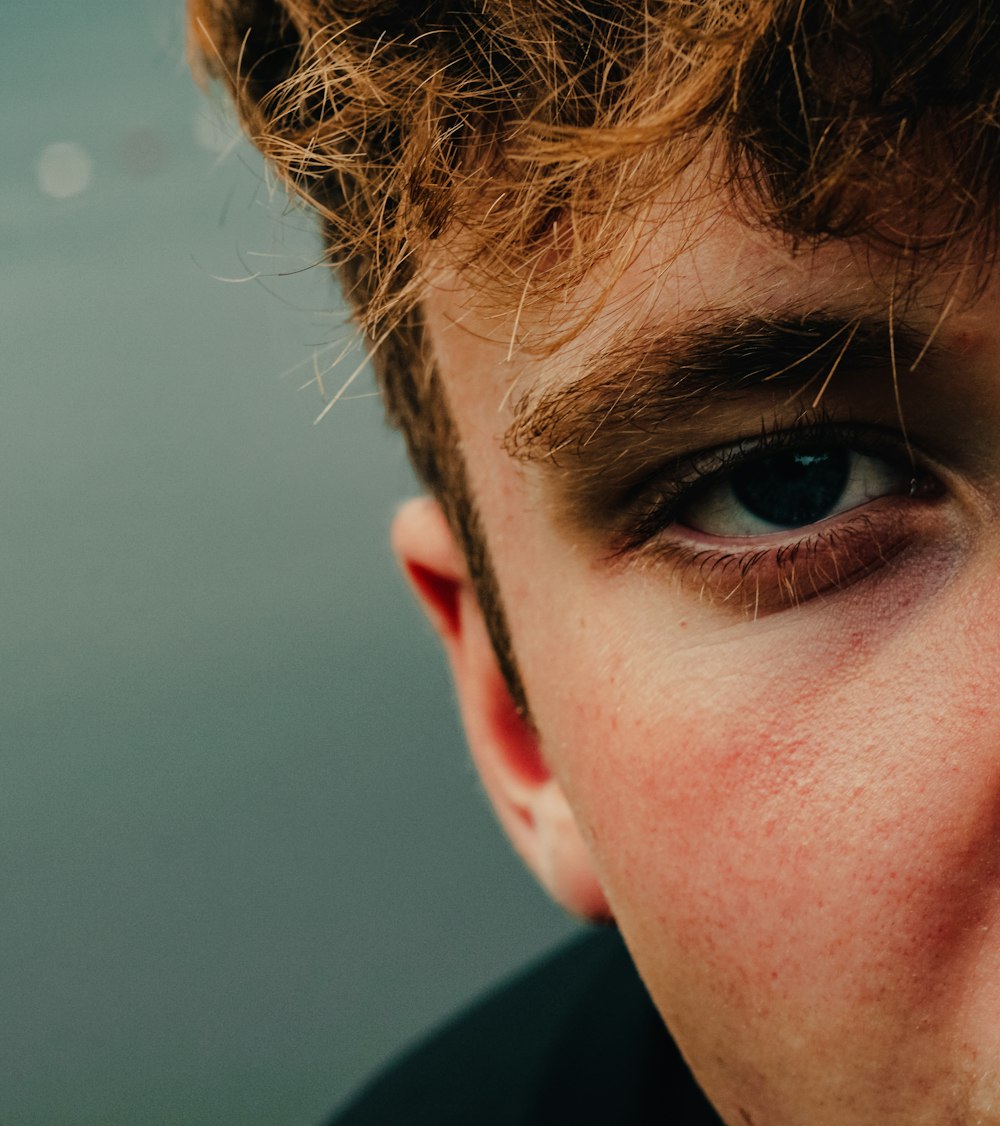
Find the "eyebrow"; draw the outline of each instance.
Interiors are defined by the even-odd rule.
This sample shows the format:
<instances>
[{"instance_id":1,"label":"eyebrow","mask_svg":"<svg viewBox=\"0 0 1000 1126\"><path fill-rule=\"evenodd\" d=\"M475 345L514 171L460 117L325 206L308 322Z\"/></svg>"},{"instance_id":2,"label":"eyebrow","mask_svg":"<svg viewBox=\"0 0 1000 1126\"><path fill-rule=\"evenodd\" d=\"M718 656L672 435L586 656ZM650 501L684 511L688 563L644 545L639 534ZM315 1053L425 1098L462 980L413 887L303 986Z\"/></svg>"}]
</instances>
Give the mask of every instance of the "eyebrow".
<instances>
[{"instance_id":1,"label":"eyebrow","mask_svg":"<svg viewBox=\"0 0 1000 1126\"><path fill-rule=\"evenodd\" d=\"M874 317L822 311L809 314L780 314L765 317L703 316L699 321L665 333L652 328L622 334L585 360L582 374L570 383L525 396L514 405L514 419L505 433L504 448L515 460L575 468L588 476L623 469L655 439L659 446L679 431L708 428L711 408L772 387L816 406L836 377L880 376L891 382L926 360L931 365L937 346L928 347L927 334L907 324Z\"/></svg>"}]
</instances>

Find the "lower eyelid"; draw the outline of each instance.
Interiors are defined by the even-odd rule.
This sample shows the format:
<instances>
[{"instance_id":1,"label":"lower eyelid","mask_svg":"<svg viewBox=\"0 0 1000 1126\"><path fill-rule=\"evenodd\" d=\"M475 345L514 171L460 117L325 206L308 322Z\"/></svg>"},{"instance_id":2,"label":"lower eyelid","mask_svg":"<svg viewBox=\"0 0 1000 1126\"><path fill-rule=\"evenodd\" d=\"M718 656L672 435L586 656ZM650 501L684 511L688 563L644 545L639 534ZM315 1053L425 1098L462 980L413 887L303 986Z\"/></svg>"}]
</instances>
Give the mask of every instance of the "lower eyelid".
<instances>
[{"instance_id":1,"label":"lower eyelid","mask_svg":"<svg viewBox=\"0 0 1000 1126\"><path fill-rule=\"evenodd\" d=\"M754 618L799 605L821 596L843 590L891 564L920 534L915 509L928 503L892 496L815 525L807 536L772 535L749 543L701 536L683 529L667 530L639 548L633 555L634 563L645 567L666 566L672 578L689 594L710 605Z\"/></svg>"}]
</instances>

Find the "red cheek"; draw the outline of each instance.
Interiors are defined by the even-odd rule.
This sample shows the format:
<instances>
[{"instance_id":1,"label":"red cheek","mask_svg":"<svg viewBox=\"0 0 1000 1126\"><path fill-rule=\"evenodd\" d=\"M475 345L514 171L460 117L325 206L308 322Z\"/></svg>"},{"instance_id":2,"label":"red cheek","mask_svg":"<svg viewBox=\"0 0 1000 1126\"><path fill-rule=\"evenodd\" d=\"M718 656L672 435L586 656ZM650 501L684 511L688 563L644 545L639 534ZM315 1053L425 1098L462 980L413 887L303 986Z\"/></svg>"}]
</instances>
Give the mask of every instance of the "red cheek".
<instances>
[{"instance_id":1,"label":"red cheek","mask_svg":"<svg viewBox=\"0 0 1000 1126\"><path fill-rule=\"evenodd\" d=\"M933 653L922 664L907 656L904 692L889 672L860 684L857 673L880 653L869 634L856 630L814 677L757 679L753 692L741 686L737 706L721 692L714 700L680 676L674 682L676 709L666 688L659 708L631 684L632 696L646 702L636 713L614 692L598 705L590 693L577 696L571 787L613 898L642 931L652 928L662 949L709 972L710 988L765 1003L810 998L825 1005L836 991L864 1007L899 991L931 1008L956 982L966 959L998 912L1000 828L1000 746L971 742L962 734L990 722L988 668L970 682L944 678ZM628 659L620 653L608 666L627 681Z\"/></svg>"}]
</instances>

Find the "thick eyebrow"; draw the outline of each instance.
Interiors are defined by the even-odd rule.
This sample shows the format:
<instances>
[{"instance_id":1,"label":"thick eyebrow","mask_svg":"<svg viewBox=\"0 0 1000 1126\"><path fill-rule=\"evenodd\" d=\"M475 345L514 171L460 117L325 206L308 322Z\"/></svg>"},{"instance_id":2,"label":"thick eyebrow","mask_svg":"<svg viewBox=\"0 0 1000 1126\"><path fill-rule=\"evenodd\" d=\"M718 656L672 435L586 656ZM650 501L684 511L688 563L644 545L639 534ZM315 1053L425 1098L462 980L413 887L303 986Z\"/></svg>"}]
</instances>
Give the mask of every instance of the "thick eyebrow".
<instances>
[{"instance_id":1,"label":"thick eyebrow","mask_svg":"<svg viewBox=\"0 0 1000 1126\"><path fill-rule=\"evenodd\" d=\"M930 361L926 335L903 323L873 317L822 312L805 315L780 315L764 317L709 317L665 333L650 329L619 336L606 347L586 358L582 375L569 383L526 396L514 405L514 418L504 437L504 449L515 459L602 473L640 453L655 434L659 445L673 431L685 431L700 420L705 425L712 407L770 387L787 389L787 395L817 405L835 376L849 373L853 385L859 375L883 378L891 395L894 383L919 362Z\"/></svg>"}]
</instances>

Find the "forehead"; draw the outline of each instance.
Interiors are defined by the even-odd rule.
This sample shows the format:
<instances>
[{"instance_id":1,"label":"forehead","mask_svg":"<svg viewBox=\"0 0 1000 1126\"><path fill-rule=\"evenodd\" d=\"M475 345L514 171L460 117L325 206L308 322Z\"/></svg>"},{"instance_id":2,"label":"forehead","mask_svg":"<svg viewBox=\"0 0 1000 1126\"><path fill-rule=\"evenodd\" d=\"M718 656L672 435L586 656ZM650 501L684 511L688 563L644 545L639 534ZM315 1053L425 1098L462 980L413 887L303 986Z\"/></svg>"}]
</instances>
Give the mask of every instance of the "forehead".
<instances>
[{"instance_id":1,"label":"forehead","mask_svg":"<svg viewBox=\"0 0 1000 1126\"><path fill-rule=\"evenodd\" d=\"M984 327L968 314L982 271L972 252L908 262L865 243L832 240L817 246L796 247L780 235L745 223L729 202L695 201L682 205L661 199L636 221L615 258L597 264L578 286L539 298L515 295L500 302L473 278L443 265L433 270L424 305L434 353L452 403L460 415L476 404L503 415L516 401L573 378L615 341L622 344L705 324L777 317L807 317L822 311L848 321L861 317L893 324L904 319L930 336L942 327L967 350L977 343Z\"/></svg>"}]
</instances>

